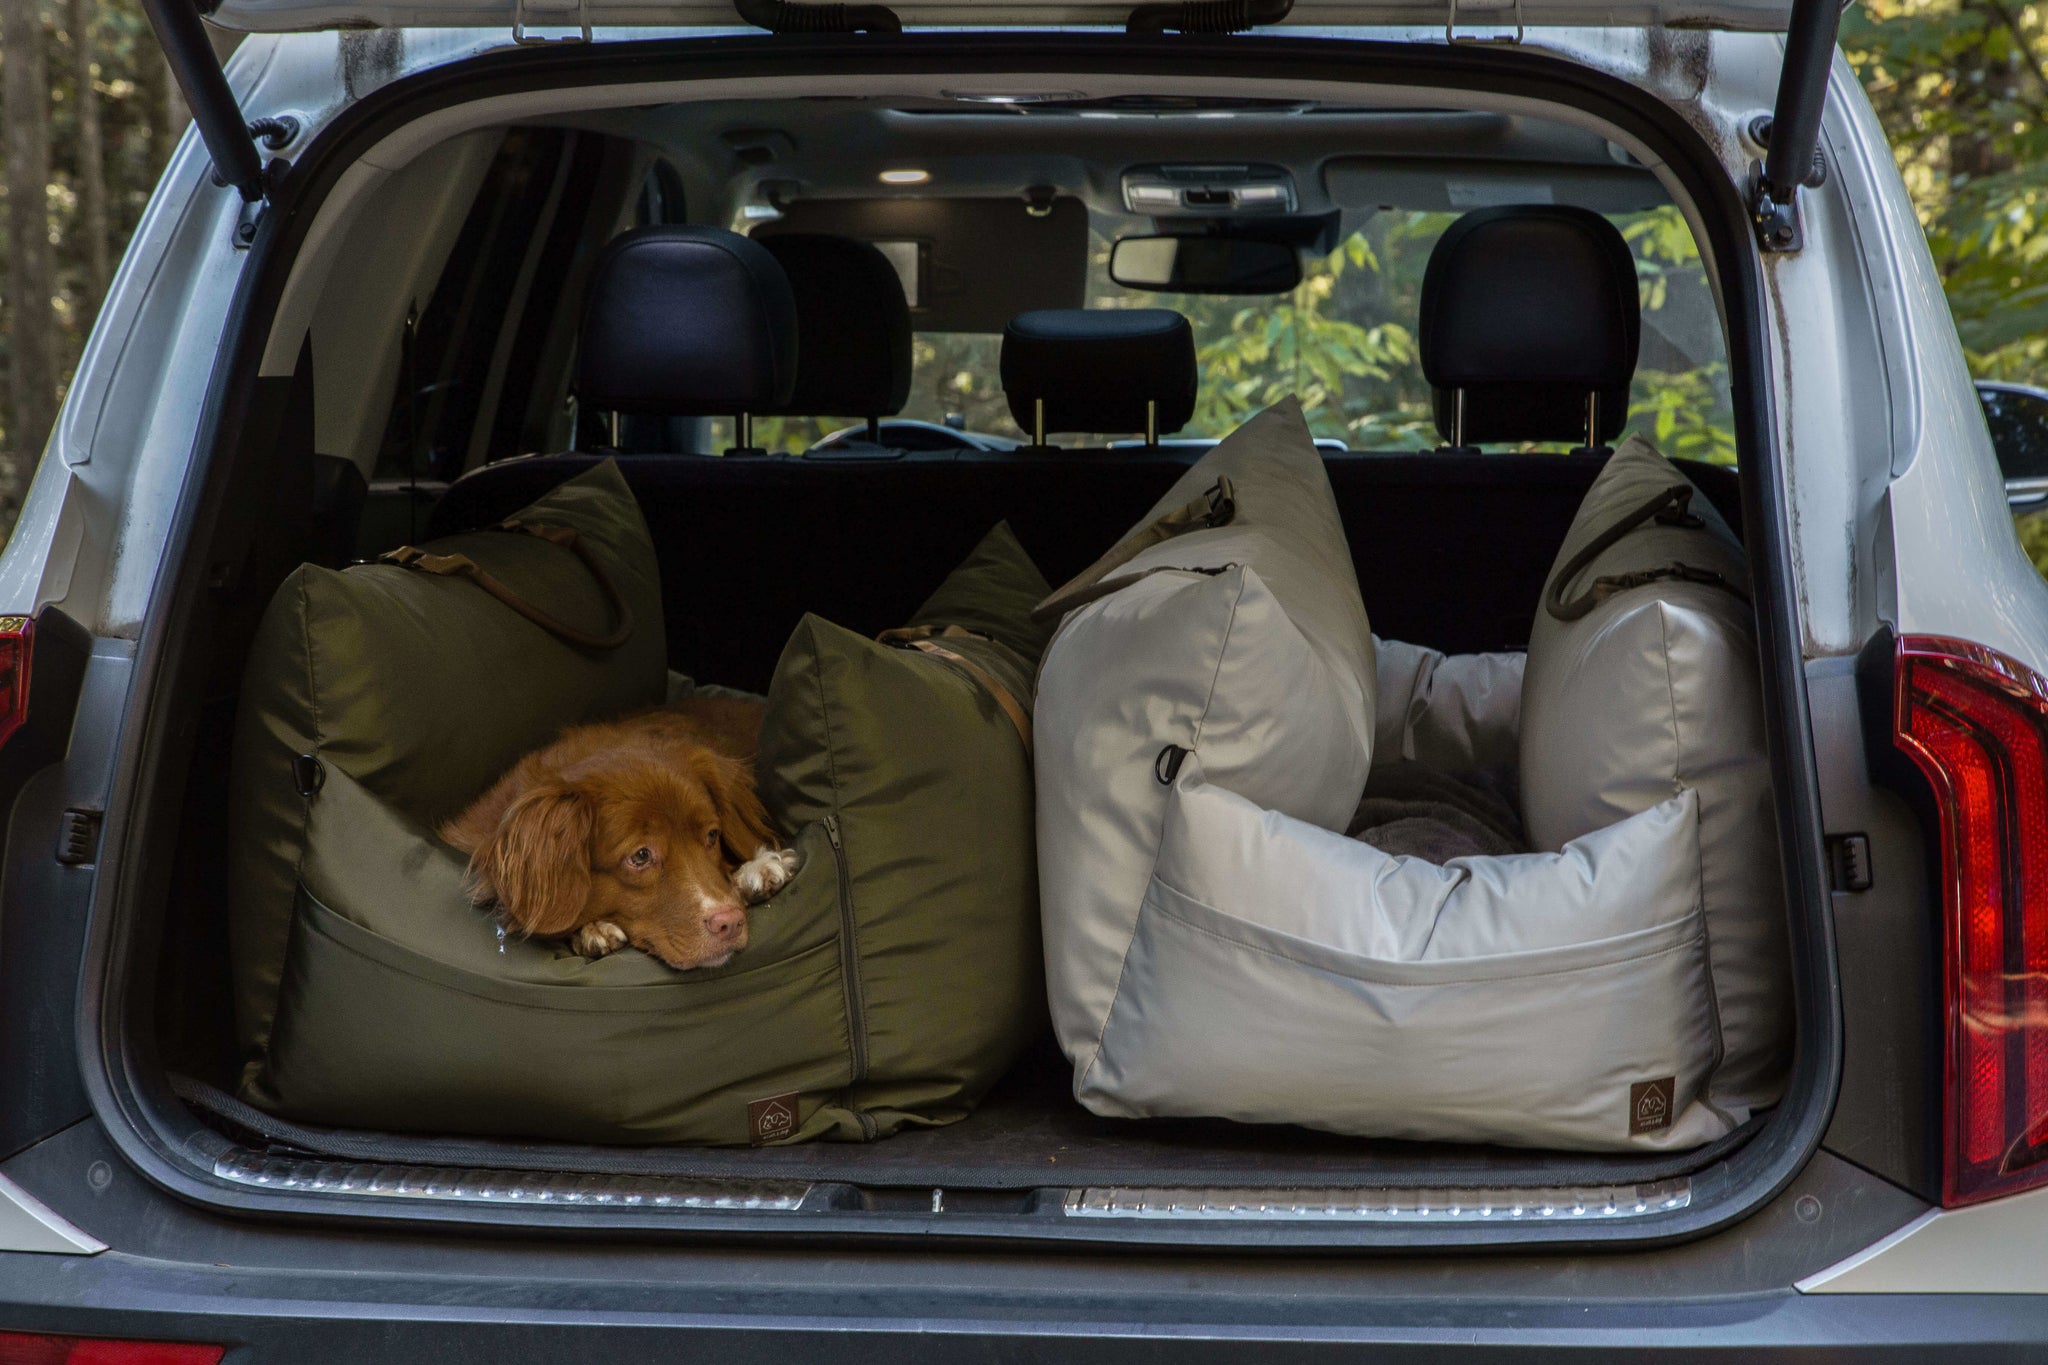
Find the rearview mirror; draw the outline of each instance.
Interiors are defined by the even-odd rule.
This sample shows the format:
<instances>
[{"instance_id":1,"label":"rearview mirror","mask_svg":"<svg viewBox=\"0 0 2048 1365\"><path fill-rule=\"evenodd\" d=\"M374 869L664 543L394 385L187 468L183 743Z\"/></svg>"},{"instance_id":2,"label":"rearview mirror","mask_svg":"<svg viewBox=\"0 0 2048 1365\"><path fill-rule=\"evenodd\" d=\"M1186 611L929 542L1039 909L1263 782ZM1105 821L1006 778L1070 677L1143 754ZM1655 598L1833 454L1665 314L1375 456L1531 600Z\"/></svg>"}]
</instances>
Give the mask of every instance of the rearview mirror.
<instances>
[{"instance_id":1,"label":"rearview mirror","mask_svg":"<svg viewBox=\"0 0 2048 1365\"><path fill-rule=\"evenodd\" d=\"M1230 237L1161 235L1120 238L1112 249L1108 274L1115 283L1127 288L1170 293L1233 295L1287 293L1299 284L1302 277L1297 249L1284 242Z\"/></svg>"}]
</instances>

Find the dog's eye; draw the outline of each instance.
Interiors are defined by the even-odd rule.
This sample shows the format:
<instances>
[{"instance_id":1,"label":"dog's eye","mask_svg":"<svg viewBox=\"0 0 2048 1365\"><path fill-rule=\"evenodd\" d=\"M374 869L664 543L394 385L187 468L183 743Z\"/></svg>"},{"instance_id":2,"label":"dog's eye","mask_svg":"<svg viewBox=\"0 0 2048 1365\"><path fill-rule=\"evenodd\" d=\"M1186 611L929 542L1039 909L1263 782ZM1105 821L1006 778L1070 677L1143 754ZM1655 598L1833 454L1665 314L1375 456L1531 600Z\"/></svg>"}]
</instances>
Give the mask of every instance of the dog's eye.
<instances>
[{"instance_id":1,"label":"dog's eye","mask_svg":"<svg viewBox=\"0 0 2048 1365\"><path fill-rule=\"evenodd\" d=\"M653 856L651 849L642 846L630 854L627 860L630 866L637 868L644 868L652 862Z\"/></svg>"},{"instance_id":2,"label":"dog's eye","mask_svg":"<svg viewBox=\"0 0 2048 1365\"><path fill-rule=\"evenodd\" d=\"M720 841L720 831L715 827L706 832L705 843L707 848L717 849Z\"/></svg>"}]
</instances>

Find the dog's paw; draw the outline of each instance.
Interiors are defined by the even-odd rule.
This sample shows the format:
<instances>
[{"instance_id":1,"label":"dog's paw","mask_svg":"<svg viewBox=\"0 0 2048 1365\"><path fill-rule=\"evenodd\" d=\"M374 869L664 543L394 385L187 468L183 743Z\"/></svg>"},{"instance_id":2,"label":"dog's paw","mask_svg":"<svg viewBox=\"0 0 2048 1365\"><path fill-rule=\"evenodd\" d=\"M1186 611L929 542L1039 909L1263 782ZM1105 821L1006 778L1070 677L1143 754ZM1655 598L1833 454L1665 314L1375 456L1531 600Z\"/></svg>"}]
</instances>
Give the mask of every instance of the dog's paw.
<instances>
[{"instance_id":1,"label":"dog's paw","mask_svg":"<svg viewBox=\"0 0 2048 1365\"><path fill-rule=\"evenodd\" d=\"M732 876L733 884L747 904L752 905L766 901L791 880L798 868L798 857L793 849L775 850L763 847L750 860L739 867Z\"/></svg>"},{"instance_id":2,"label":"dog's paw","mask_svg":"<svg viewBox=\"0 0 2048 1365\"><path fill-rule=\"evenodd\" d=\"M612 922L600 920L582 926L570 937L570 945L576 953L588 958L600 958L626 946L628 941L625 931Z\"/></svg>"}]
</instances>

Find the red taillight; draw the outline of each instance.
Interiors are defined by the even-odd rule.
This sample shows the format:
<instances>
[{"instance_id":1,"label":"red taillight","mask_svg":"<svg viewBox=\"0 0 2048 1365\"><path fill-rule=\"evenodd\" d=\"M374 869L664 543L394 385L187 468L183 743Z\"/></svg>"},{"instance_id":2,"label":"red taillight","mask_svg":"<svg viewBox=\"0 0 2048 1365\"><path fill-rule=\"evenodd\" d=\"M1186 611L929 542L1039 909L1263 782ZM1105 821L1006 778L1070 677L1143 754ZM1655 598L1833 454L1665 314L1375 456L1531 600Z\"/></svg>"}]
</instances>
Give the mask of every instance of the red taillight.
<instances>
[{"instance_id":1,"label":"red taillight","mask_svg":"<svg viewBox=\"0 0 2048 1365\"><path fill-rule=\"evenodd\" d=\"M33 619L26 616L0 616L0 745L4 745L23 724L27 715L33 636Z\"/></svg>"},{"instance_id":2,"label":"red taillight","mask_svg":"<svg viewBox=\"0 0 2048 1365\"><path fill-rule=\"evenodd\" d=\"M227 1348L219 1345L87 1338L0 1332L0 1365L217 1365Z\"/></svg>"},{"instance_id":3,"label":"red taillight","mask_svg":"<svg viewBox=\"0 0 2048 1365\"><path fill-rule=\"evenodd\" d=\"M1895 739L1932 784L1939 809L1944 895L1945 1088L1944 1204L1967 1204L2048 1182L2048 679L1996 652L1972 643L1936 637L1904 637L1897 643Z\"/></svg>"}]
</instances>

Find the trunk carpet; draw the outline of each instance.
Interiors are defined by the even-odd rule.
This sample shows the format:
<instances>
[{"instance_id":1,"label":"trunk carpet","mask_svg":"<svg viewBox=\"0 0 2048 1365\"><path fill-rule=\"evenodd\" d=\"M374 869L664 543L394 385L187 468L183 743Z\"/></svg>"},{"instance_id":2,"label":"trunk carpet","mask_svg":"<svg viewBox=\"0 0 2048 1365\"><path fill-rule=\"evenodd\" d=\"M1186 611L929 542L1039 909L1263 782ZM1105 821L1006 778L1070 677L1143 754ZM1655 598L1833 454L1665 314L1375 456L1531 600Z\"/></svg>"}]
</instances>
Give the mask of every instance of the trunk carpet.
<instances>
[{"instance_id":1,"label":"trunk carpet","mask_svg":"<svg viewBox=\"0 0 2048 1365\"><path fill-rule=\"evenodd\" d=\"M270 1146L356 1161L576 1172L845 1182L862 1186L1014 1189L1087 1186L1316 1187L1513 1187L1627 1185L1660 1180L1702 1168L1743 1144L1763 1121L1761 1115L1712 1145L1682 1153L1587 1154L1350 1138L1297 1128L1202 1120L1121 1120L1097 1118L1071 1100L1069 1066L1049 1039L1014 1068L970 1117L954 1125L906 1132L868 1144L819 1143L765 1148L606 1147L393 1134L303 1127L267 1116L200 1082L176 1079L177 1092L218 1131L258 1137Z\"/></svg>"}]
</instances>

